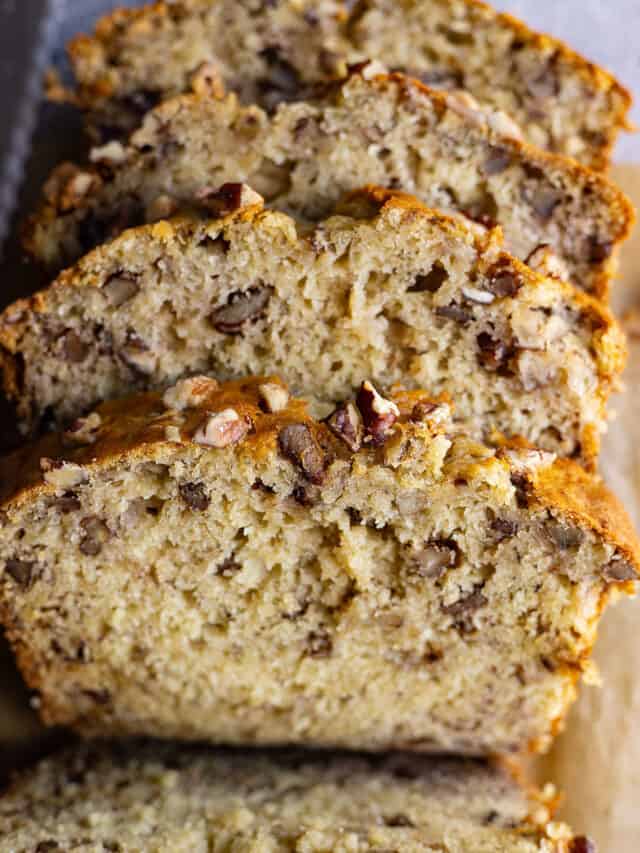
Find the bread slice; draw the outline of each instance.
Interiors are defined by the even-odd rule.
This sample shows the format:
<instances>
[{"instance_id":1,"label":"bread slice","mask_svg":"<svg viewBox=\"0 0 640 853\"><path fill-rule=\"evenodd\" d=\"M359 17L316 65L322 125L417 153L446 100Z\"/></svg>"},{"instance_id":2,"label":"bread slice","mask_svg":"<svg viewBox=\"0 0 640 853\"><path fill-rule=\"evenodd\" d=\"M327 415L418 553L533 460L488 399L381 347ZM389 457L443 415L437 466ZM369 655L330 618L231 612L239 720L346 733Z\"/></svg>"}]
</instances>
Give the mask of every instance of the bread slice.
<instances>
[{"instance_id":1,"label":"bread slice","mask_svg":"<svg viewBox=\"0 0 640 853\"><path fill-rule=\"evenodd\" d=\"M596 853L585 838L575 838L565 825L548 822L552 804L540 792L524 790L505 768L477 761L397 755L381 759L343 754L324 756L297 752L243 753L154 744L83 745L52 756L18 778L0 801L0 829L4 850L125 850L183 853L216 849L284 851L301 850L313 852L392 849L404 853Z\"/></svg>"},{"instance_id":2,"label":"bread slice","mask_svg":"<svg viewBox=\"0 0 640 853\"><path fill-rule=\"evenodd\" d=\"M299 96L300 91L343 72L347 63L377 58L395 70L406 70L434 85L449 89L465 89L483 103L512 115L533 144L573 157L594 168L605 168L617 133L624 128L632 97L613 77L554 39L534 32L515 19L475 0L369 0L360 3L331 0L281 0L277 3L248 0L183 0L171 3L156 3L138 10L119 10L100 22L93 37L79 37L71 43L70 54L78 84L77 100L86 111L95 137L105 140L136 127L141 115L161 99L184 92L207 73L215 73L247 103L258 102L267 108Z\"/></svg>"},{"instance_id":3,"label":"bread slice","mask_svg":"<svg viewBox=\"0 0 640 853\"><path fill-rule=\"evenodd\" d=\"M368 381L321 424L275 378L250 378L222 385L198 376L169 389L103 405L63 434L51 434L7 460L0 537L0 612L28 685L37 692L45 722L72 726L85 735L133 734L243 744L291 743L373 750L395 748L479 755L545 748L574 697L580 673L586 669L600 614L612 592L634 591L640 547L621 505L580 466L532 449L505 448L497 452L455 431L447 407L417 391L382 397Z\"/></svg>"},{"instance_id":4,"label":"bread slice","mask_svg":"<svg viewBox=\"0 0 640 853\"><path fill-rule=\"evenodd\" d=\"M8 308L0 317L0 338L5 388L16 403L25 429L51 422L62 424L104 399L120 396L130 390L158 387L189 372L202 371L224 379L251 373L281 373L295 390L323 406L350 394L367 375L385 387L397 383L449 394L456 402L456 415L476 437L487 436L495 429L509 436L519 434L543 448L590 463L597 451L606 416L605 403L624 363L624 337L610 314L600 303L552 277L542 277L500 250L499 234L479 232L424 207L412 197L373 188L355 194L337 214L307 232L282 213L263 210L259 196L246 187L228 185L208 200L220 211L238 209L217 220L178 219L130 231L84 258L47 290Z\"/></svg>"},{"instance_id":5,"label":"bread slice","mask_svg":"<svg viewBox=\"0 0 640 853\"><path fill-rule=\"evenodd\" d=\"M314 221L327 214L342 194L370 182L411 192L432 207L462 213L485 225L502 225L508 249L524 261L542 245L548 245L558 257L561 274L583 289L604 297L615 265L616 246L627 236L634 214L629 201L608 180L565 158L549 155L518 142L459 97L433 92L407 77L379 73L371 63L353 72L347 81L328 88L310 100L283 105L273 117L257 106L241 107L234 95L219 100L208 94L180 97L151 112L125 148L118 142L93 151L95 169L61 165L48 182L40 209L27 227L26 242L33 255L55 270L129 225L161 218L186 207L206 208L208 191L226 181L247 181L271 203L295 216Z\"/></svg>"}]
</instances>

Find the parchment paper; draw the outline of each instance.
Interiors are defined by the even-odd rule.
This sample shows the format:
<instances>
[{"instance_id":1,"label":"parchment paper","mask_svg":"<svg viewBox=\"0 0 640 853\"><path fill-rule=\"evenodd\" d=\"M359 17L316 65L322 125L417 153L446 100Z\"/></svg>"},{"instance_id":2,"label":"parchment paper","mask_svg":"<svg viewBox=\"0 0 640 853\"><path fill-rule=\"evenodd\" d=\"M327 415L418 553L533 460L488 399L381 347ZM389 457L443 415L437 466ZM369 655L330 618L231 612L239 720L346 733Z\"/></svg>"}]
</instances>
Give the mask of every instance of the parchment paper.
<instances>
[{"instance_id":1,"label":"parchment paper","mask_svg":"<svg viewBox=\"0 0 640 853\"><path fill-rule=\"evenodd\" d=\"M600 628L595 656L603 681L601 688L583 685L580 698L570 714L565 731L541 766L540 777L552 780L567 794L562 816L577 830L587 833L597 841L600 853L638 853L640 849L640 603L639 599L624 601L608 611ZM626 390L611 401L611 408L617 411L617 418L611 422L601 458L601 470L609 484L624 502L636 525L640 529L640 226L636 226L634 234L623 250L620 280L615 283L613 300L615 313L621 318L636 310L635 331L632 322L626 322L630 351L629 363L625 376ZM617 166L613 177L640 208L640 166Z\"/></svg>"}]
</instances>

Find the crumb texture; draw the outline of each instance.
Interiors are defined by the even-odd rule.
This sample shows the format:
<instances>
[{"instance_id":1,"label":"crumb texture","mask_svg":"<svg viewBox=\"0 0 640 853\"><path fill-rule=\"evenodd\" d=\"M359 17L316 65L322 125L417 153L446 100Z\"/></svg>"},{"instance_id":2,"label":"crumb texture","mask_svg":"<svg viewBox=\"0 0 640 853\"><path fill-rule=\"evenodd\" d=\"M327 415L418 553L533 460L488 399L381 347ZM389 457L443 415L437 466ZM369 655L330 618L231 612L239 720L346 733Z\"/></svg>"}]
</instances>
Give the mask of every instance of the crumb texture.
<instances>
[{"instance_id":1,"label":"crumb texture","mask_svg":"<svg viewBox=\"0 0 640 853\"><path fill-rule=\"evenodd\" d=\"M477 233L466 224L422 207L414 198L371 188L353 196L333 216L307 231L282 213L263 210L254 192L234 184L215 194L215 203L238 208L222 219L205 222L185 219L131 231L85 258L46 291L8 308L0 318L5 387L16 402L24 428L69 421L102 400L117 397L131 390L161 387L190 371L208 372L220 379L238 378L249 373L279 373L297 394L307 395L320 412L351 393L366 377L386 388L396 383L451 395L457 418L476 437L489 436L495 429L508 436L520 435L544 449L590 462L596 454L605 419L604 405L624 361L624 337L608 312L599 303L549 275L537 274L501 250L498 233Z\"/></svg>"},{"instance_id":2,"label":"crumb texture","mask_svg":"<svg viewBox=\"0 0 640 853\"><path fill-rule=\"evenodd\" d=\"M80 747L47 760L21 778L0 801L0 850L15 853L65 850L176 853L229 849L236 851L308 851L312 853L392 850L462 853L571 853L574 840L566 827L554 823L547 831L548 810L537 794L526 794L503 769L479 762L449 759L434 760L398 755L379 760L355 756L310 756L294 752L257 755L169 746L123 744Z\"/></svg>"},{"instance_id":3,"label":"crumb texture","mask_svg":"<svg viewBox=\"0 0 640 853\"><path fill-rule=\"evenodd\" d=\"M512 115L534 145L571 156L595 168L605 168L616 137L625 124L631 96L608 74L552 38L531 31L525 25L475 0L368 0L358 3L329 0L281 0L272 3L253 0L183 0L169 4L159 3L140 10L118 12L100 22L94 37L78 37L69 50L78 83L77 97L87 113L95 139L108 140L135 126L142 114L162 98L211 83L211 75L239 94L242 100L272 109L279 103L299 98L300 91L344 73L348 64L366 59L382 60L390 69L408 71L430 85L450 90L465 89L489 108Z\"/></svg>"},{"instance_id":4,"label":"crumb texture","mask_svg":"<svg viewBox=\"0 0 640 853\"><path fill-rule=\"evenodd\" d=\"M543 263L542 253L552 253L545 261L556 275L600 296L605 295L615 267L617 245L627 236L634 215L627 199L606 179L563 157L549 155L520 142L518 130L482 111L465 93L437 93L399 74L381 75L372 63L352 72L349 78L303 100L282 104L273 115L258 106L242 106L235 95L216 98L207 93L179 96L150 112L125 146L118 141L92 150L93 167L60 166L48 180L42 205L26 231L27 245L34 256L56 270L127 226L158 220L184 210L212 211L211 193L224 181L247 181L274 206L304 220L318 222L344 193L372 183L411 192L428 205L463 216L478 228L501 225L509 251L534 265Z\"/></svg>"},{"instance_id":5,"label":"crumb texture","mask_svg":"<svg viewBox=\"0 0 640 853\"><path fill-rule=\"evenodd\" d=\"M321 424L274 377L221 385L199 376L166 391L104 405L65 434L51 435L7 461L0 533L0 600L7 631L29 685L38 692L45 721L70 725L89 735L134 734L238 744L303 744L379 750L393 748L481 755L545 748L574 696L576 679L588 660L599 616L613 588L632 592L638 563L638 545L624 512L602 486L575 463L557 462L539 451L506 447L497 452L454 431L447 405L416 391L383 397L368 381Z\"/></svg>"}]
</instances>

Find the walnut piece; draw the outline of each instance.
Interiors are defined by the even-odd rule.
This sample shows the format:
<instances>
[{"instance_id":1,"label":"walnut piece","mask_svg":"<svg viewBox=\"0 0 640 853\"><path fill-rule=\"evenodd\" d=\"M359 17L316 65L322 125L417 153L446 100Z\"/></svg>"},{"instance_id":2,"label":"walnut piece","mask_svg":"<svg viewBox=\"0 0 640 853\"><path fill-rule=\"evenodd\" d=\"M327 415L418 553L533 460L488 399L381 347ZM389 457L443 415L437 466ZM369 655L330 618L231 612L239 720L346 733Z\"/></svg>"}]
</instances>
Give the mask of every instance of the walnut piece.
<instances>
[{"instance_id":1,"label":"walnut piece","mask_svg":"<svg viewBox=\"0 0 640 853\"><path fill-rule=\"evenodd\" d=\"M228 408L219 412L208 415L205 421L197 430L194 435L193 440L196 444L218 448L223 448L237 443L243 439L249 430L249 424L245 419L240 417L234 409Z\"/></svg>"}]
</instances>

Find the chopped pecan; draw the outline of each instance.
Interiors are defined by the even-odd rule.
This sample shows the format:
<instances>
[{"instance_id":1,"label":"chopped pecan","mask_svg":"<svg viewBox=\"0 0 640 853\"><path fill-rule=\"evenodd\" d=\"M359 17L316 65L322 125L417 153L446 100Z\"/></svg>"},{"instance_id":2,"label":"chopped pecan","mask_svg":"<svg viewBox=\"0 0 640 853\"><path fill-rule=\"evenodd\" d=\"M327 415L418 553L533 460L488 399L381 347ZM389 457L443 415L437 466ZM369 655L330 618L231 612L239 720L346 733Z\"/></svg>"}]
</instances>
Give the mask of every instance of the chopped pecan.
<instances>
[{"instance_id":1,"label":"chopped pecan","mask_svg":"<svg viewBox=\"0 0 640 853\"><path fill-rule=\"evenodd\" d=\"M450 305L444 306L438 306L435 311L436 315L453 321L463 326L465 326L472 322L474 318L472 311L455 303L451 303Z\"/></svg>"},{"instance_id":2,"label":"chopped pecan","mask_svg":"<svg viewBox=\"0 0 640 853\"><path fill-rule=\"evenodd\" d=\"M5 562L5 570L17 585L27 590L35 581L40 573L37 562L33 561L18 559L10 559Z\"/></svg>"},{"instance_id":3,"label":"chopped pecan","mask_svg":"<svg viewBox=\"0 0 640 853\"><path fill-rule=\"evenodd\" d=\"M260 398L261 406L267 413L277 413L283 410L287 407L289 400L289 392L285 387L277 383L262 383L258 389Z\"/></svg>"},{"instance_id":4,"label":"chopped pecan","mask_svg":"<svg viewBox=\"0 0 640 853\"><path fill-rule=\"evenodd\" d=\"M181 411L188 408L196 408L205 402L213 392L219 388L219 384L215 379L201 375L197 375L179 381L173 386L166 390L163 397L163 403L169 409Z\"/></svg>"},{"instance_id":5,"label":"chopped pecan","mask_svg":"<svg viewBox=\"0 0 640 853\"><path fill-rule=\"evenodd\" d=\"M349 401L336 409L327 419L326 422L332 432L345 442L350 449L355 452L361 448L364 437L364 426L362 417L357 407L353 403Z\"/></svg>"},{"instance_id":6,"label":"chopped pecan","mask_svg":"<svg viewBox=\"0 0 640 853\"><path fill-rule=\"evenodd\" d=\"M80 551L84 554L90 556L97 556L101 551L103 546L110 536L110 531L105 522L96 516L88 516L81 520L80 526L85 533L79 544Z\"/></svg>"},{"instance_id":7,"label":"chopped pecan","mask_svg":"<svg viewBox=\"0 0 640 853\"><path fill-rule=\"evenodd\" d=\"M280 432L278 438L278 444L281 454L296 465L312 483L319 484L323 481L326 469L327 460L312 431L308 425L300 423L286 425Z\"/></svg>"},{"instance_id":8,"label":"chopped pecan","mask_svg":"<svg viewBox=\"0 0 640 853\"><path fill-rule=\"evenodd\" d=\"M579 546L585 540L585 532L579 528L558 522L550 522L546 528L549 535L553 541L561 550L565 550Z\"/></svg>"},{"instance_id":9,"label":"chopped pecan","mask_svg":"<svg viewBox=\"0 0 640 853\"><path fill-rule=\"evenodd\" d=\"M205 189L198 194L198 199L201 205L206 208L208 212L217 217L225 216L235 212L240 209L252 205L263 204L264 199L248 185L240 183L225 183L216 190Z\"/></svg>"},{"instance_id":10,"label":"chopped pecan","mask_svg":"<svg viewBox=\"0 0 640 853\"><path fill-rule=\"evenodd\" d=\"M356 398L356 404L361 414L365 430L365 441L369 441L375 446L382 445L390 435L397 420L400 415L400 411L394 402L381 396L369 380L362 383Z\"/></svg>"},{"instance_id":11,"label":"chopped pecan","mask_svg":"<svg viewBox=\"0 0 640 853\"><path fill-rule=\"evenodd\" d=\"M505 260L501 260L494 265L488 272L488 280L486 286L488 290L498 298L512 297L520 290L523 285L522 279L518 272L512 267L509 261Z\"/></svg>"},{"instance_id":12,"label":"chopped pecan","mask_svg":"<svg viewBox=\"0 0 640 853\"><path fill-rule=\"evenodd\" d=\"M274 288L261 282L259 285L252 287L245 291L235 291L229 296L226 304L215 309L211 315L211 322L216 330L225 334L237 334L242 332L243 326L247 323L256 321L264 315Z\"/></svg>"},{"instance_id":13,"label":"chopped pecan","mask_svg":"<svg viewBox=\"0 0 640 853\"><path fill-rule=\"evenodd\" d=\"M74 363L80 363L85 360L89 353L89 345L81 339L79 335L74 330L68 330L63 337L63 346L64 354L67 360Z\"/></svg>"},{"instance_id":14,"label":"chopped pecan","mask_svg":"<svg viewBox=\"0 0 640 853\"><path fill-rule=\"evenodd\" d=\"M605 579L612 582L624 582L638 579L638 575L633 565L628 561L623 558L618 556L613 559L603 568L602 572Z\"/></svg>"},{"instance_id":15,"label":"chopped pecan","mask_svg":"<svg viewBox=\"0 0 640 853\"><path fill-rule=\"evenodd\" d=\"M237 443L243 439L251 428L246 419L240 417L234 409L229 408L213 414L209 414L204 422L197 430L194 435L193 440L196 444L218 448L223 448Z\"/></svg>"},{"instance_id":16,"label":"chopped pecan","mask_svg":"<svg viewBox=\"0 0 640 853\"><path fill-rule=\"evenodd\" d=\"M203 483L195 483L190 482L179 485L179 492L181 497L187 505L193 510L202 511L206 510L210 504L211 499L204 487Z\"/></svg>"},{"instance_id":17,"label":"chopped pecan","mask_svg":"<svg viewBox=\"0 0 640 853\"><path fill-rule=\"evenodd\" d=\"M458 565L460 557L459 549L454 540L429 540L419 551L412 553L410 561L414 573L424 577L435 579L442 577L448 569Z\"/></svg>"},{"instance_id":18,"label":"chopped pecan","mask_svg":"<svg viewBox=\"0 0 640 853\"><path fill-rule=\"evenodd\" d=\"M478 354L478 361L485 369L494 372L504 370L513 354L511 347L504 342L496 339L486 332L482 332L477 336Z\"/></svg>"}]
</instances>

